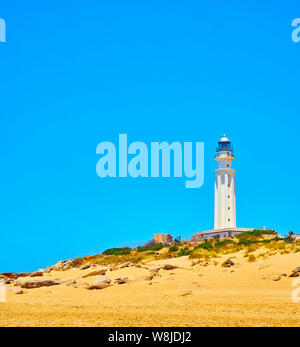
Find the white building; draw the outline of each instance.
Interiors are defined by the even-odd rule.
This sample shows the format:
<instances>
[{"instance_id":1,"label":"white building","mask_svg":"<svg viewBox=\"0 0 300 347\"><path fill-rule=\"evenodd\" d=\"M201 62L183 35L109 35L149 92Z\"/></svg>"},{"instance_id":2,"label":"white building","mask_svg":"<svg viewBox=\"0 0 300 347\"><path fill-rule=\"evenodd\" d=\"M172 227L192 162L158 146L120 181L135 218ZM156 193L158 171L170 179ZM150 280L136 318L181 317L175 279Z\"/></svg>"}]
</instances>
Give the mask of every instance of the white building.
<instances>
[{"instance_id":1,"label":"white building","mask_svg":"<svg viewBox=\"0 0 300 347\"><path fill-rule=\"evenodd\" d=\"M236 214L235 191L235 171L232 167L232 162L234 159L233 149L231 143L225 134L219 141L215 157L219 167L215 171L215 198L214 221L214 230L229 228L236 228Z\"/></svg>"}]
</instances>

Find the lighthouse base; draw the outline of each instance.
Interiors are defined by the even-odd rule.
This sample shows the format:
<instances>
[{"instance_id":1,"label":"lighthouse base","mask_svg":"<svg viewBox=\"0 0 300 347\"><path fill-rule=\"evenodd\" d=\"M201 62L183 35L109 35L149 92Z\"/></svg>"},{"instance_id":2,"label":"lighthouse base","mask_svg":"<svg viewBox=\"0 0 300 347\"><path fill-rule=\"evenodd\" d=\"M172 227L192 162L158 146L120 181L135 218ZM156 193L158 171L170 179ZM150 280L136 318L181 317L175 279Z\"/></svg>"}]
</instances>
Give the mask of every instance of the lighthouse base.
<instances>
[{"instance_id":1,"label":"lighthouse base","mask_svg":"<svg viewBox=\"0 0 300 347\"><path fill-rule=\"evenodd\" d=\"M222 229L219 229L209 230L197 233L193 235L192 234L192 239L197 240L204 240L219 237L220 239L225 238L235 237L237 235L244 232L251 231L255 230L255 228L226 228Z\"/></svg>"}]
</instances>

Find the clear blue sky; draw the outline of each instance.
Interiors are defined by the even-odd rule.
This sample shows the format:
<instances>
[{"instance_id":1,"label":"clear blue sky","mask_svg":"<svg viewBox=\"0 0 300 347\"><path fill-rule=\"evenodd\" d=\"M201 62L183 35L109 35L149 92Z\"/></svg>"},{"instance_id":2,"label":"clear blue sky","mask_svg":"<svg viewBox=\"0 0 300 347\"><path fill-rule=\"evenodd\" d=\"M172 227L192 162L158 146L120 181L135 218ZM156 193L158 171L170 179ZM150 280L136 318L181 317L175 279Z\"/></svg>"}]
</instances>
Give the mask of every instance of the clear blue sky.
<instances>
[{"instance_id":1,"label":"clear blue sky","mask_svg":"<svg viewBox=\"0 0 300 347\"><path fill-rule=\"evenodd\" d=\"M151 239L155 231L175 235L190 234L213 227L214 179L214 153L218 139L225 132L232 141L235 151L237 222L238 227L271 227L284 234L291 230L300 233L299 204L299 152L300 114L299 93L300 71L300 45L291 41L292 20L300 16L300 1L157 1L108 0L104 1L29 1L1 1L0 16L7 22L7 44L0 43L0 149L1 159L0 182L0 271L28 271L54 264L59 260L98 253L108 248L131 242ZM183 179L101 179L96 175L96 145L102 141L117 141L118 133L128 133L128 141L205 141L205 183L201 189L185 189Z\"/></svg>"}]
</instances>

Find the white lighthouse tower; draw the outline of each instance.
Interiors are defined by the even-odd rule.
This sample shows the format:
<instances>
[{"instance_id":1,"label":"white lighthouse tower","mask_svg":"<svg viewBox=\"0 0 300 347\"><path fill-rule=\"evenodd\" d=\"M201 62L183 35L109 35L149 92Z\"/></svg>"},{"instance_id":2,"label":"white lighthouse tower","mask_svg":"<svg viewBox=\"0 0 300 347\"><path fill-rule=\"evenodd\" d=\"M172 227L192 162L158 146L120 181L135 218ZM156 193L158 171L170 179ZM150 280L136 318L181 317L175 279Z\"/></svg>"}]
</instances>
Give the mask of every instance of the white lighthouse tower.
<instances>
[{"instance_id":1,"label":"white lighthouse tower","mask_svg":"<svg viewBox=\"0 0 300 347\"><path fill-rule=\"evenodd\" d=\"M215 199L214 222L214 230L223 229L236 229L236 212L235 189L235 171L232 167L232 162L234 159L233 149L231 143L227 137L224 134L223 137L219 140L216 152L215 159L218 163L218 167L215 171Z\"/></svg>"}]
</instances>

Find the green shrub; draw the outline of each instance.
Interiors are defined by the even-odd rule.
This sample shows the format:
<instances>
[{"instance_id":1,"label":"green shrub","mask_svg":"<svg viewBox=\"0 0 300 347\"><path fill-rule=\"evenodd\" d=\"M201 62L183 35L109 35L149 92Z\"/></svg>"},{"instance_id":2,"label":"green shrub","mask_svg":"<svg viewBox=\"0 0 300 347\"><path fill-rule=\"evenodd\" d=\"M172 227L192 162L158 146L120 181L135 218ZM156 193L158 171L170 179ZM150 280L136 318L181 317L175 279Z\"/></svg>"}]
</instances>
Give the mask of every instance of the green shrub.
<instances>
[{"instance_id":1,"label":"green shrub","mask_svg":"<svg viewBox=\"0 0 300 347\"><path fill-rule=\"evenodd\" d=\"M158 251L164 247L165 246L161 243L158 244L150 243L147 245L143 246L139 246L137 249L138 252L147 251Z\"/></svg>"},{"instance_id":2,"label":"green shrub","mask_svg":"<svg viewBox=\"0 0 300 347\"><path fill-rule=\"evenodd\" d=\"M108 255L123 255L130 254L131 252L131 248L127 247L123 247L125 248L114 248L108 249L103 252L103 254Z\"/></svg>"},{"instance_id":3,"label":"green shrub","mask_svg":"<svg viewBox=\"0 0 300 347\"><path fill-rule=\"evenodd\" d=\"M202 243L195 247L194 250L199 249L212 250L213 246L214 245L210 242L206 241Z\"/></svg>"},{"instance_id":4,"label":"green shrub","mask_svg":"<svg viewBox=\"0 0 300 347\"><path fill-rule=\"evenodd\" d=\"M145 254L147 255L152 255L156 253L155 251L150 251Z\"/></svg>"},{"instance_id":5,"label":"green shrub","mask_svg":"<svg viewBox=\"0 0 300 347\"><path fill-rule=\"evenodd\" d=\"M263 230L255 229L255 230L243 232L243 233L237 235L236 237L239 239L247 240L251 240L259 238L261 238L265 235L274 235L277 233L273 230Z\"/></svg>"},{"instance_id":6,"label":"green shrub","mask_svg":"<svg viewBox=\"0 0 300 347\"><path fill-rule=\"evenodd\" d=\"M170 245L169 252L174 252L178 251L178 246L176 245L172 245L171 247Z\"/></svg>"},{"instance_id":7,"label":"green shrub","mask_svg":"<svg viewBox=\"0 0 300 347\"><path fill-rule=\"evenodd\" d=\"M290 243L294 242L294 239L291 237L286 237L282 240L285 242Z\"/></svg>"},{"instance_id":8,"label":"green shrub","mask_svg":"<svg viewBox=\"0 0 300 347\"><path fill-rule=\"evenodd\" d=\"M183 256L187 256L191 254L191 250L188 249L188 247L187 247L180 249L180 250L178 254L178 257Z\"/></svg>"}]
</instances>

